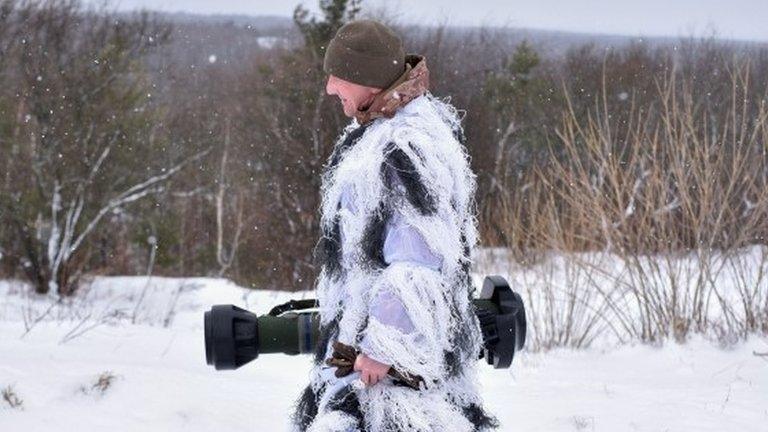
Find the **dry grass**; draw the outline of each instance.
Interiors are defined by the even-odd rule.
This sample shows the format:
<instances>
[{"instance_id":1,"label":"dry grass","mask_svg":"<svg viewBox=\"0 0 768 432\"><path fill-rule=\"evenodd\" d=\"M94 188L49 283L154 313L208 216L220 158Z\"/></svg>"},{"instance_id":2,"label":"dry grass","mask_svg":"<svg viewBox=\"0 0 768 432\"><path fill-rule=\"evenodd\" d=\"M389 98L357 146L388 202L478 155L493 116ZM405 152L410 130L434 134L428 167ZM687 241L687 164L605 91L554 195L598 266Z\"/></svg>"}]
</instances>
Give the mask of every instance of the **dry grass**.
<instances>
[{"instance_id":1,"label":"dry grass","mask_svg":"<svg viewBox=\"0 0 768 432\"><path fill-rule=\"evenodd\" d=\"M520 186L504 190L492 218L502 227L514 260L527 265L539 265L549 252L555 251L566 260L547 288L531 296L535 343L539 347L588 345L597 333L610 329L620 340L631 339L654 343L670 338L683 341L692 333L710 334L727 343L755 332L768 332L768 235L768 113L765 100L750 94L750 64L734 61L730 68L731 92L729 100L719 101L716 109L701 95L694 93L688 80L674 71L657 81L657 97L654 103L640 107L633 100L628 117L611 116L604 95L587 118L579 118L569 104L548 161L521 174ZM606 269L605 256L619 258Z\"/></svg>"},{"instance_id":2,"label":"dry grass","mask_svg":"<svg viewBox=\"0 0 768 432\"><path fill-rule=\"evenodd\" d=\"M111 388L118 377L112 371L104 371L95 377L92 383L80 387L80 392L87 395L94 394L98 396L102 396Z\"/></svg>"},{"instance_id":3,"label":"dry grass","mask_svg":"<svg viewBox=\"0 0 768 432\"><path fill-rule=\"evenodd\" d=\"M0 393L3 399L8 405L11 409L23 409L23 401L18 395L12 385L8 385Z\"/></svg>"}]
</instances>

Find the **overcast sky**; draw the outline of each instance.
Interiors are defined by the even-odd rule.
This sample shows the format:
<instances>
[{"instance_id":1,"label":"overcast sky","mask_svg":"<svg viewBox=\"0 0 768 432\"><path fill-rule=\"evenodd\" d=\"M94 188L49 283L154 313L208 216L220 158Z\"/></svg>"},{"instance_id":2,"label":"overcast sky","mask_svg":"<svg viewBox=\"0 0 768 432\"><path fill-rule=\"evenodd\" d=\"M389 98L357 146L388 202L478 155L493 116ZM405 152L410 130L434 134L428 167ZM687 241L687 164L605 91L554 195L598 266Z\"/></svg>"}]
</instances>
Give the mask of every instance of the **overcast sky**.
<instances>
[{"instance_id":1,"label":"overcast sky","mask_svg":"<svg viewBox=\"0 0 768 432\"><path fill-rule=\"evenodd\" d=\"M714 30L719 37L768 41L768 0L644 0L638 1L616 0L375 0L363 0L364 8L384 11L401 22L426 23L446 22L451 24L474 25L484 24L597 33L609 33L636 36L707 36ZM317 11L317 1L285 0L117 0L120 9L144 8L167 11L183 11L195 13L209 13L290 16L296 4L302 3L311 10Z\"/></svg>"}]
</instances>

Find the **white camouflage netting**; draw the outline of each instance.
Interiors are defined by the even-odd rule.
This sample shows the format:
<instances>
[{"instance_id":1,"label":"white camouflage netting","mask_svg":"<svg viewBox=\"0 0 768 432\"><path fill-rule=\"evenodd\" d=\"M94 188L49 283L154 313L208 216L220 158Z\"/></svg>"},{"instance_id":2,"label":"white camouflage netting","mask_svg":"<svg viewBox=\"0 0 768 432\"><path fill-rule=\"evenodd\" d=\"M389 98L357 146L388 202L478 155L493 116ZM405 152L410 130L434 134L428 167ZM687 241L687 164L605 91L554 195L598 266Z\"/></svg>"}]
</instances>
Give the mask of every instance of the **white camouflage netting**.
<instances>
[{"instance_id":1,"label":"white camouflage netting","mask_svg":"<svg viewBox=\"0 0 768 432\"><path fill-rule=\"evenodd\" d=\"M356 346L371 357L392 365L398 370L424 377L427 390L417 391L392 385L386 381L369 388L358 386L356 391L368 431L404 430L421 431L469 431L474 429L460 408L474 402L481 406L475 384L475 365L481 337L466 288L462 266L469 259L464 250L464 242L472 249L477 241L476 221L472 212L475 178L469 167L467 154L453 134L460 121L455 108L429 95L414 99L391 119L377 119L343 156L337 167L324 178L321 223L329 232L337 218L343 228L342 259L343 276L337 280L323 271L317 285L323 323L327 324L340 313L338 341ZM380 204L389 197L389 209L421 234L431 252L443 259L440 271L407 262L396 262L383 269L372 270L366 263L362 243L368 224L381 209ZM396 191L388 191L381 174L388 150L401 149L414 165L429 196L434 197L436 212L425 214L407 200L401 183ZM320 411L309 431L349 430L342 415L323 406L331 397L327 390L321 399ZM462 333L462 328L471 328L471 335L463 334L472 354L459 357L463 372L450 377L443 361L443 352L458 352L454 335ZM312 373L312 384L317 393L326 388L341 389L333 369L321 364ZM372 303L380 309L405 310L412 328L409 333L372 311ZM344 197L354 203L349 206L338 205ZM347 135L358 125L354 121L346 130Z\"/></svg>"}]
</instances>

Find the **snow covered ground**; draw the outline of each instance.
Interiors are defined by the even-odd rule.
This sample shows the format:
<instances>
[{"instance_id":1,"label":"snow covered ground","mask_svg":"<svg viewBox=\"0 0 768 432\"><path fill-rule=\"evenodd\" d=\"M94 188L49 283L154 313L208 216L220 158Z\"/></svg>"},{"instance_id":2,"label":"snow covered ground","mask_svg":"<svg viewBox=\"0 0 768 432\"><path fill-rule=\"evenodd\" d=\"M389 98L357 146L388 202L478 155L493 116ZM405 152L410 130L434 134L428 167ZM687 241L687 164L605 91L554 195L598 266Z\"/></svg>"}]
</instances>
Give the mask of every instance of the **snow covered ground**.
<instances>
[{"instance_id":1,"label":"snow covered ground","mask_svg":"<svg viewBox=\"0 0 768 432\"><path fill-rule=\"evenodd\" d=\"M218 372L205 364L201 314L215 303L235 303L261 314L286 299L312 295L247 291L221 279L98 278L79 297L65 304L56 304L52 298L30 299L18 283L0 281L0 390L10 388L22 404L15 409L0 397L0 431L287 431L287 419L292 403L307 380L310 363L309 357L264 356L237 371ZM768 351L767 339L755 337L726 351L698 338L684 345L668 344L661 349L642 345L609 349L555 350L545 354L521 353L510 370L494 370L482 365L481 381L488 408L502 420L502 431L768 431L768 358L753 354Z\"/></svg>"}]
</instances>

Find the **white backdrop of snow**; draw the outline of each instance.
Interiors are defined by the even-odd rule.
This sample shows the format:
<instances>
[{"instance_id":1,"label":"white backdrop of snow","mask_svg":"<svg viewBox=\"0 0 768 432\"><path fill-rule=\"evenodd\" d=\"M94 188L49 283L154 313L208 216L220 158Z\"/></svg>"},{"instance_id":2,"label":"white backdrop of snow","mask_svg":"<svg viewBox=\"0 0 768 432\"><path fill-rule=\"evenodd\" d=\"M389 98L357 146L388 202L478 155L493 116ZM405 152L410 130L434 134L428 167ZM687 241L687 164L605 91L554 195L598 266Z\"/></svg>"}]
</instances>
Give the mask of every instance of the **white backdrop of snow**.
<instances>
[{"instance_id":1,"label":"white backdrop of snow","mask_svg":"<svg viewBox=\"0 0 768 432\"><path fill-rule=\"evenodd\" d=\"M197 278L179 279L132 277L97 278L79 297L61 306L50 308L50 297L30 300L19 282L0 281L0 389L11 385L23 402L23 409L12 409L0 399L0 431L233 431L286 431L292 403L308 380L310 357L266 355L237 371L219 372L205 364L201 314L213 304L234 303L262 314L287 299L312 296L312 292L290 293L245 290L225 280ZM487 407L501 419L503 431L764 431L768 418L768 360L752 353L768 351L768 340L756 337L724 351L697 337L684 345L668 344L662 349L641 345L607 349L567 350L519 354L511 370L495 370L482 365L480 378ZM82 393L80 387L90 386L103 371L111 371L118 378L103 395ZM80 323L101 324L65 342L66 335ZM25 335L24 315L34 318L44 311L50 312Z\"/></svg>"}]
</instances>

